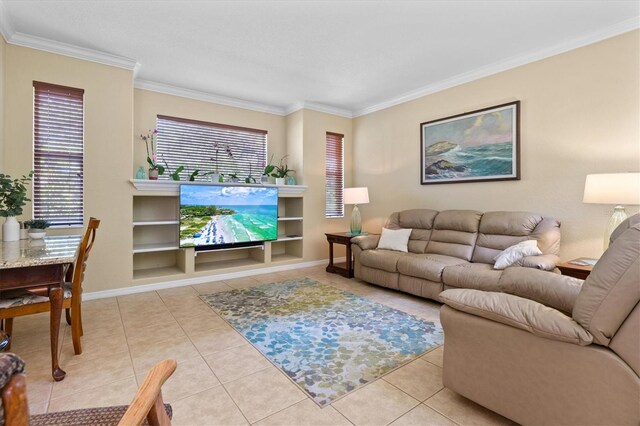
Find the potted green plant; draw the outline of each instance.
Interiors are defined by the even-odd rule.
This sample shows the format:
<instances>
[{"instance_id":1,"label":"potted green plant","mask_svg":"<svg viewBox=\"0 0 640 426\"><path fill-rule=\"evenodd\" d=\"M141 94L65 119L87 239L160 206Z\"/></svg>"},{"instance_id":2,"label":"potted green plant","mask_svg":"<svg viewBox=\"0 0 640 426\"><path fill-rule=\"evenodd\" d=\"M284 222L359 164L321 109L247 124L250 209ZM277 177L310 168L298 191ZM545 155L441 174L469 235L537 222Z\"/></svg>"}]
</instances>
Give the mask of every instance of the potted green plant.
<instances>
[{"instance_id":1,"label":"potted green plant","mask_svg":"<svg viewBox=\"0 0 640 426\"><path fill-rule=\"evenodd\" d=\"M141 133L140 137L145 143L147 154L147 162L149 165L149 180L157 180L159 175L165 174L164 173L165 168L161 165L157 163L157 158L155 138L158 133L157 129L150 130L146 135L142 134Z\"/></svg>"},{"instance_id":2,"label":"potted green plant","mask_svg":"<svg viewBox=\"0 0 640 426\"><path fill-rule=\"evenodd\" d=\"M272 164L273 157L273 153L270 158L268 163L263 163L264 168L262 173L261 180L262 183L268 183L269 178L274 171L276 166Z\"/></svg>"},{"instance_id":3,"label":"potted green plant","mask_svg":"<svg viewBox=\"0 0 640 426\"><path fill-rule=\"evenodd\" d=\"M39 219L35 219L33 220L29 220L24 223L28 228L28 234L31 239L42 239L46 234L46 229L50 227L50 223L48 221Z\"/></svg>"},{"instance_id":4,"label":"potted green plant","mask_svg":"<svg viewBox=\"0 0 640 426\"><path fill-rule=\"evenodd\" d=\"M276 185L285 185L287 176L292 172L296 171L288 168L288 165L284 161L287 156L284 156L279 162L278 166L275 166L274 171L271 176L276 178Z\"/></svg>"},{"instance_id":5,"label":"potted green plant","mask_svg":"<svg viewBox=\"0 0 640 426\"><path fill-rule=\"evenodd\" d=\"M239 179L237 175L238 172L233 172L235 173L230 173L229 176L230 181L235 183L239 182Z\"/></svg>"},{"instance_id":6,"label":"potted green plant","mask_svg":"<svg viewBox=\"0 0 640 426\"><path fill-rule=\"evenodd\" d=\"M15 217L23 214L23 208L27 201L31 201L27 196L27 185L31 180L33 175L33 171L24 176L12 180L11 176L0 173L0 216L6 218L3 228L3 237L4 241L18 241L20 237L20 226Z\"/></svg>"}]
</instances>

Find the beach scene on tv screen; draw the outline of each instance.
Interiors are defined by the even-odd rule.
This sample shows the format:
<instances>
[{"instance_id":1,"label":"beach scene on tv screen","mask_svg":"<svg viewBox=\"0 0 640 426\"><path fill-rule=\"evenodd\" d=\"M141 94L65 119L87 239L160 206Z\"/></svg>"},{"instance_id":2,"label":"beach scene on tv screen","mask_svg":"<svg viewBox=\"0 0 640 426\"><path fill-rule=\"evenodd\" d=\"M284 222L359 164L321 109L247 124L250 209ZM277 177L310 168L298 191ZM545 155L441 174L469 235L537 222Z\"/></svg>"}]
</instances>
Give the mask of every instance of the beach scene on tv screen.
<instances>
[{"instance_id":1,"label":"beach scene on tv screen","mask_svg":"<svg viewBox=\"0 0 640 426\"><path fill-rule=\"evenodd\" d=\"M278 191L274 188L201 186L196 185L183 185L181 189L180 204L180 247L229 244L247 242L273 240L277 238L277 213Z\"/></svg>"}]
</instances>

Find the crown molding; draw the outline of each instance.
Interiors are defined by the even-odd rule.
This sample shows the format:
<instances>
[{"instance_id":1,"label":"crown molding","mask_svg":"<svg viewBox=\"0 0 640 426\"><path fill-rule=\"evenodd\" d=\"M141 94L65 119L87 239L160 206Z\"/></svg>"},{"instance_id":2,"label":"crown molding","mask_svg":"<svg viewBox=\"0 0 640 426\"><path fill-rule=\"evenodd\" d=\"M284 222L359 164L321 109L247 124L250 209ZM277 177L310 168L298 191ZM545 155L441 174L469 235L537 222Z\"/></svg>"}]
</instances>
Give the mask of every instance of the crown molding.
<instances>
[{"instance_id":1,"label":"crown molding","mask_svg":"<svg viewBox=\"0 0 640 426\"><path fill-rule=\"evenodd\" d=\"M288 115L292 113L296 112L302 109L306 109L329 114L343 117L348 118L353 118L354 116L352 111L348 109L340 108L312 102L296 102L285 109L285 114Z\"/></svg>"},{"instance_id":2,"label":"crown molding","mask_svg":"<svg viewBox=\"0 0 640 426\"><path fill-rule=\"evenodd\" d=\"M521 66L582 47L619 35L638 29L640 25L640 17L634 17L585 36L573 39L536 52L516 56L475 69L404 94L386 101L374 104L355 111L352 117L357 117L365 115L407 102L460 85Z\"/></svg>"},{"instance_id":3,"label":"crown molding","mask_svg":"<svg viewBox=\"0 0 640 426\"><path fill-rule=\"evenodd\" d=\"M88 61L110 66L121 68L133 71L139 65L136 60L111 54L51 40L18 32L15 32L10 35L7 41L10 44L21 46Z\"/></svg>"},{"instance_id":4,"label":"crown molding","mask_svg":"<svg viewBox=\"0 0 640 426\"><path fill-rule=\"evenodd\" d=\"M205 92L173 86L168 84L155 82L147 80L137 79L134 82L134 87L140 89L166 94L193 99L213 103L267 113L284 116L285 115L285 109L280 107L241 99L223 96Z\"/></svg>"}]
</instances>

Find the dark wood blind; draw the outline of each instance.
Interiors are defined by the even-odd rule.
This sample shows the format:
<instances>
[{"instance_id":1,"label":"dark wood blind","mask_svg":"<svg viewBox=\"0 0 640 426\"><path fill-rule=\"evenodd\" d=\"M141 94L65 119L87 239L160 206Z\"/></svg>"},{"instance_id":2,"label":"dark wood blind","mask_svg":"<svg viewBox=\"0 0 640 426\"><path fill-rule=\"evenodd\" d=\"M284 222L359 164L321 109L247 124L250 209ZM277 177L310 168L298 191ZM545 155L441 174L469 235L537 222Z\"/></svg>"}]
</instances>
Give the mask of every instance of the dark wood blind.
<instances>
[{"instance_id":1,"label":"dark wood blind","mask_svg":"<svg viewBox=\"0 0 640 426\"><path fill-rule=\"evenodd\" d=\"M267 131L158 115L157 120L158 136L157 140L158 160L159 164L164 165L164 160L174 172L180 165L185 166L186 170L180 175L183 181L196 169L201 172L215 172L216 143L218 148L218 172L226 176L235 172L242 182L250 174L259 181L262 173L267 154ZM233 157L229 157L226 152L226 145L230 147ZM168 173L160 178L169 179Z\"/></svg>"},{"instance_id":2,"label":"dark wood blind","mask_svg":"<svg viewBox=\"0 0 640 426\"><path fill-rule=\"evenodd\" d=\"M83 102L84 90L34 81L34 179L33 212L34 218L48 220L53 226L68 225L83 225L83 146L84 138L83 127L84 111Z\"/></svg>"},{"instance_id":3,"label":"dark wood blind","mask_svg":"<svg viewBox=\"0 0 640 426\"><path fill-rule=\"evenodd\" d=\"M344 217L344 211L343 197L344 185L344 136L336 133L326 132L326 168L325 172L326 200L325 216L329 218Z\"/></svg>"}]
</instances>

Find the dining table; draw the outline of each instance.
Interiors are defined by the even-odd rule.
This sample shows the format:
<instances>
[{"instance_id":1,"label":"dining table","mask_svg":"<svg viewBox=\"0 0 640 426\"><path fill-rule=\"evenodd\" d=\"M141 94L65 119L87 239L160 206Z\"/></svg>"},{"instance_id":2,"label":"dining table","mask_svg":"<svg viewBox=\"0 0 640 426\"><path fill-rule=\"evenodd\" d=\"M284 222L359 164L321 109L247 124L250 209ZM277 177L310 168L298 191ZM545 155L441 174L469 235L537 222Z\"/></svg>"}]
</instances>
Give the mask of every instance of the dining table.
<instances>
[{"instance_id":1,"label":"dining table","mask_svg":"<svg viewBox=\"0 0 640 426\"><path fill-rule=\"evenodd\" d=\"M52 371L52 376L55 381L63 380L66 374L59 366L58 353L58 341L64 293L63 287L66 271L75 261L77 251L82 237L78 235L71 236L49 236L42 239L31 239L16 241L3 241L0 250L0 299L3 291L20 289L25 290L40 288L45 289L50 301L50 336Z\"/></svg>"}]
</instances>

